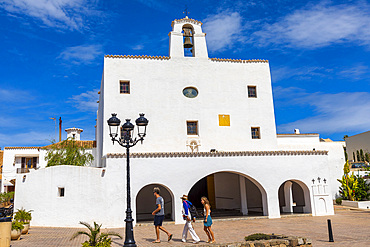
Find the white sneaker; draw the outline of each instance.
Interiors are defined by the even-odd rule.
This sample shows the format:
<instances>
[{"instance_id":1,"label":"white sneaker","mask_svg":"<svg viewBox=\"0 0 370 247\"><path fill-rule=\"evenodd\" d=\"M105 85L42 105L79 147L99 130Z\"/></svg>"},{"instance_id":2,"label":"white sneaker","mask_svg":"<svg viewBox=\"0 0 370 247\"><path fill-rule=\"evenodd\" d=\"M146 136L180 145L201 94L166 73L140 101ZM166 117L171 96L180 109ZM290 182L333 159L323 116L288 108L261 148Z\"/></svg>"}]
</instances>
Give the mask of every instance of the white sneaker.
<instances>
[{"instance_id":1,"label":"white sneaker","mask_svg":"<svg viewBox=\"0 0 370 247\"><path fill-rule=\"evenodd\" d=\"M186 243L186 240L182 239L182 242Z\"/></svg>"},{"instance_id":2,"label":"white sneaker","mask_svg":"<svg viewBox=\"0 0 370 247\"><path fill-rule=\"evenodd\" d=\"M197 244L201 241L194 241L193 244Z\"/></svg>"}]
</instances>

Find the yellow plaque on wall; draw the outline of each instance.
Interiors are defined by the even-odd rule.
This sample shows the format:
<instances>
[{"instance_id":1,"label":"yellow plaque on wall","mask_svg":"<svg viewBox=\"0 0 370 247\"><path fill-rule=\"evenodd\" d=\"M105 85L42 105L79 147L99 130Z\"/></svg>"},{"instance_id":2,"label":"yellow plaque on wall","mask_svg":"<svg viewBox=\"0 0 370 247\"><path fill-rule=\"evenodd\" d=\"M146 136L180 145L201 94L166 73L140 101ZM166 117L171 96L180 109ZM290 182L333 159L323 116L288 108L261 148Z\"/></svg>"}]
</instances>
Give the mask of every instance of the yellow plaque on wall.
<instances>
[{"instance_id":1,"label":"yellow plaque on wall","mask_svg":"<svg viewBox=\"0 0 370 247\"><path fill-rule=\"evenodd\" d=\"M219 115L219 126L230 126L230 115Z\"/></svg>"}]
</instances>

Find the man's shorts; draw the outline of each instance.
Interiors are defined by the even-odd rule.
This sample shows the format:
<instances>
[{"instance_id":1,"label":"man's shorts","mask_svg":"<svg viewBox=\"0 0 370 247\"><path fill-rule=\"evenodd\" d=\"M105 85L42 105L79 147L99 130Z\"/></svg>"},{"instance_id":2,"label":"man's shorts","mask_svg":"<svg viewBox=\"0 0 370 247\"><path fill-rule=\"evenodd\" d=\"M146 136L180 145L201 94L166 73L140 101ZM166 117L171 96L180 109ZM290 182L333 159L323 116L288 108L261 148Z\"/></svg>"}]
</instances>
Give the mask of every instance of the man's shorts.
<instances>
[{"instance_id":1,"label":"man's shorts","mask_svg":"<svg viewBox=\"0 0 370 247\"><path fill-rule=\"evenodd\" d=\"M164 219L164 215L155 215L154 218L154 225L157 226L162 226L162 223Z\"/></svg>"}]
</instances>

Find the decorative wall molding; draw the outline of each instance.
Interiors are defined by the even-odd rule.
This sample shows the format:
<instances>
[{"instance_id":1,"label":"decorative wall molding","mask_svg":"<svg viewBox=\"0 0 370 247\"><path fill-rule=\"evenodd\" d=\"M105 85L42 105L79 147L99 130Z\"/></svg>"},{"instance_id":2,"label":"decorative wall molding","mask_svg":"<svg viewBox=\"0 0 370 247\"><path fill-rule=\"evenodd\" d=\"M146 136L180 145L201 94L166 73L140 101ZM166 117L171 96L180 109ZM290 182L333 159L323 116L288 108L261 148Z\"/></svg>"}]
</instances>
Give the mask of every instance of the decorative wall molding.
<instances>
[{"instance_id":1,"label":"decorative wall molding","mask_svg":"<svg viewBox=\"0 0 370 247\"><path fill-rule=\"evenodd\" d=\"M4 147L4 151L6 148L7 150L22 149L39 149L43 147Z\"/></svg>"},{"instance_id":2,"label":"decorative wall molding","mask_svg":"<svg viewBox=\"0 0 370 247\"><path fill-rule=\"evenodd\" d=\"M247 60L237 59L232 59L216 58L210 58L211 61L222 62L226 62L243 63L266 63L270 62L268 60L258 59L251 59Z\"/></svg>"},{"instance_id":3,"label":"decorative wall molding","mask_svg":"<svg viewBox=\"0 0 370 247\"><path fill-rule=\"evenodd\" d=\"M328 155L328 151L233 151L227 152L219 151L217 152L166 152L144 153L131 153L129 158L178 158L185 157L189 158L194 157L219 157L242 156L286 156L309 155ZM126 154L122 153L108 153L106 158L117 158L126 157Z\"/></svg>"},{"instance_id":4,"label":"decorative wall molding","mask_svg":"<svg viewBox=\"0 0 370 247\"><path fill-rule=\"evenodd\" d=\"M174 19L176 20L172 21L171 26L174 27L172 26L176 23L186 23L190 22L190 23L202 25L203 23L194 19L189 18L186 16L185 18L179 19Z\"/></svg>"}]
</instances>

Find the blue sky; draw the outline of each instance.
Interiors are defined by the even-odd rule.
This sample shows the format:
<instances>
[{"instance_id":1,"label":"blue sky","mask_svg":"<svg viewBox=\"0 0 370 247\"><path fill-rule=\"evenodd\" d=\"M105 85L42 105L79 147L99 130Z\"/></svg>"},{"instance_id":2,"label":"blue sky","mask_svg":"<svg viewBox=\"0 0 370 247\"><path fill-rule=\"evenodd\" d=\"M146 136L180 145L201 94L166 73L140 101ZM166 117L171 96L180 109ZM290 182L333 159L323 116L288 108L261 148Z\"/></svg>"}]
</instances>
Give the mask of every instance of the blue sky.
<instances>
[{"instance_id":1,"label":"blue sky","mask_svg":"<svg viewBox=\"0 0 370 247\"><path fill-rule=\"evenodd\" d=\"M133 55L168 55L168 34L171 30L171 20L184 18L185 4L190 12L189 17L203 22L203 29L207 34L207 43L210 57L247 59L268 59L270 63L275 104L276 121L278 133L292 133L296 127L303 133L320 133L321 137L340 141L346 133L348 136L370 130L370 14L370 3L366 1L292 1L288 0L268 1L245 1L231 0L217 1L135 0L131 1L95 0L0 0L0 30L2 34L0 69L0 146L34 146L47 145L55 136L55 123L50 117L63 118L63 129L71 127L83 128L82 139L94 140L98 94L102 72L104 54Z\"/></svg>"}]
</instances>

